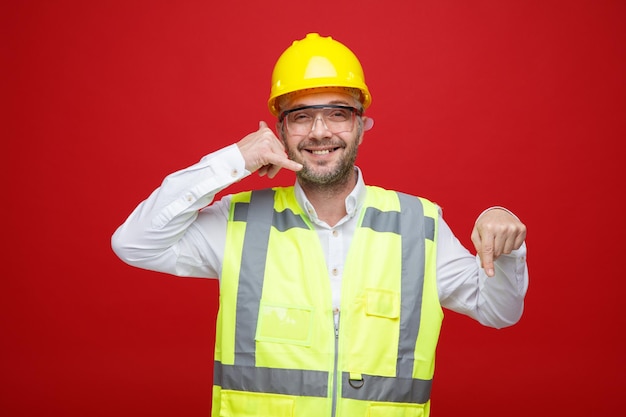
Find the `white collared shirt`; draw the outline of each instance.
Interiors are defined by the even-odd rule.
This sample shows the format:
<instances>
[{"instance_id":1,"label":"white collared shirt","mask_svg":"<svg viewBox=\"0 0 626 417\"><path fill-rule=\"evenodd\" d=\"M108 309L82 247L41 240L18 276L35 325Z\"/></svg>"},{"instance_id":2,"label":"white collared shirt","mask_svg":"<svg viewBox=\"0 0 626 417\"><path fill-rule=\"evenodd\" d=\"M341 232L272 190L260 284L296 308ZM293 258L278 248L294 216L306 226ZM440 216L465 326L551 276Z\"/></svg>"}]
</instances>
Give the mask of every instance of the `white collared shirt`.
<instances>
[{"instance_id":1,"label":"white collared shirt","mask_svg":"<svg viewBox=\"0 0 626 417\"><path fill-rule=\"evenodd\" d=\"M167 176L159 188L137 207L113 235L112 244L115 253L128 264L142 268L182 276L212 278L220 276L224 253L226 230L231 196L212 202L217 193L250 174L245 168L244 160L236 145L232 145L206 156L197 164ZM500 328L516 323L522 314L524 297L528 286L528 274L525 245L509 255L502 255L496 261L496 276L488 278L480 266L480 259L461 245L441 216L440 212L437 251L437 284L441 305L445 308L467 315L488 326ZM342 273L365 194L365 184L360 169L357 184L345 201L347 215L332 227L318 219L314 208L296 182L295 191L298 202L305 210L318 234L325 254L331 284L334 310L339 311Z\"/></svg>"}]
</instances>

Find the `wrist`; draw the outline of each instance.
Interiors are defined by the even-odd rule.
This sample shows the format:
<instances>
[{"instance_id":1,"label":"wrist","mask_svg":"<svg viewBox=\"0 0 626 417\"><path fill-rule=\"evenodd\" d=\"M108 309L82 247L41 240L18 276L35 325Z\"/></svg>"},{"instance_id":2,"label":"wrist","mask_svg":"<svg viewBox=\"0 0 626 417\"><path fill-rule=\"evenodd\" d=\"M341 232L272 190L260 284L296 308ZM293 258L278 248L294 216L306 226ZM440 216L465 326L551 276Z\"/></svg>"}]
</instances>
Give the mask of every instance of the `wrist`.
<instances>
[{"instance_id":1,"label":"wrist","mask_svg":"<svg viewBox=\"0 0 626 417\"><path fill-rule=\"evenodd\" d=\"M512 212L506 208L502 206L491 206L480 213L476 219L475 223L485 214L489 211L497 209L502 210L508 213L514 217L518 220L520 220L518 216L517 216Z\"/></svg>"}]
</instances>

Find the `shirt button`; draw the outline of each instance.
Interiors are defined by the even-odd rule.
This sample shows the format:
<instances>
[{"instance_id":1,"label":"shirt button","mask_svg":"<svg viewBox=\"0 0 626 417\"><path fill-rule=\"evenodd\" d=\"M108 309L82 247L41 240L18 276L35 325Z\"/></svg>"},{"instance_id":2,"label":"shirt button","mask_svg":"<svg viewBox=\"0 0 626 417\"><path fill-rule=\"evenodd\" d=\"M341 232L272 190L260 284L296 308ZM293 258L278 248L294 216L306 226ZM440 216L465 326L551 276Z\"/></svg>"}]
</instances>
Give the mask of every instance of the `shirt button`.
<instances>
[{"instance_id":1,"label":"shirt button","mask_svg":"<svg viewBox=\"0 0 626 417\"><path fill-rule=\"evenodd\" d=\"M233 169L231 172L231 176L233 177L237 177L238 175L238 171L237 169Z\"/></svg>"},{"instance_id":2,"label":"shirt button","mask_svg":"<svg viewBox=\"0 0 626 417\"><path fill-rule=\"evenodd\" d=\"M333 276L337 276L338 274L338 270L337 268L333 268L332 271L331 270Z\"/></svg>"},{"instance_id":3,"label":"shirt button","mask_svg":"<svg viewBox=\"0 0 626 417\"><path fill-rule=\"evenodd\" d=\"M335 237L336 237L340 234L339 233L336 229L332 231L332 235Z\"/></svg>"},{"instance_id":4,"label":"shirt button","mask_svg":"<svg viewBox=\"0 0 626 417\"><path fill-rule=\"evenodd\" d=\"M185 195L185 199L189 202L192 202L193 201L193 197L191 193L190 195L189 193Z\"/></svg>"}]
</instances>

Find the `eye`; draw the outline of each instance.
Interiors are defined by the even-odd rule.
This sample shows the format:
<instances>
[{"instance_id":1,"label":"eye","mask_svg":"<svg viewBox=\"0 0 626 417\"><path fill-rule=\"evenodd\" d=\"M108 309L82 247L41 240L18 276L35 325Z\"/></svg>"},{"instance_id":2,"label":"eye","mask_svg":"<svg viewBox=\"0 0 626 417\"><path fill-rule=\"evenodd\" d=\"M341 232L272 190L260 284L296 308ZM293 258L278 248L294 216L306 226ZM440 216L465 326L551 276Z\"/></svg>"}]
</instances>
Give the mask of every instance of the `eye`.
<instances>
[{"instance_id":1,"label":"eye","mask_svg":"<svg viewBox=\"0 0 626 417\"><path fill-rule=\"evenodd\" d=\"M289 121L295 123L308 123L312 118L312 116L306 112L302 111L297 111L299 112L294 112L290 114L289 115Z\"/></svg>"},{"instance_id":2,"label":"eye","mask_svg":"<svg viewBox=\"0 0 626 417\"><path fill-rule=\"evenodd\" d=\"M345 121L349 119L351 114L351 111L347 109L331 109L327 115L327 118L332 121L339 122Z\"/></svg>"}]
</instances>

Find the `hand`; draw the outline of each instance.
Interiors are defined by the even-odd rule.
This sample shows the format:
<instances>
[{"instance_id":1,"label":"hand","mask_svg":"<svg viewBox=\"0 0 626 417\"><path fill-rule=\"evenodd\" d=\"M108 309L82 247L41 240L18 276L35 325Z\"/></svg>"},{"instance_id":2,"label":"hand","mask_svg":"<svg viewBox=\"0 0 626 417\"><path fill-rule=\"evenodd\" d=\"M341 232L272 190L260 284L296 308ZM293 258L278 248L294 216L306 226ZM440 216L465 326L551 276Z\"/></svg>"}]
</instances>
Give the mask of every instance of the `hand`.
<instances>
[{"instance_id":1,"label":"hand","mask_svg":"<svg viewBox=\"0 0 626 417\"><path fill-rule=\"evenodd\" d=\"M471 239L481 260L481 265L489 277L495 276L494 264L494 260L503 254L508 254L522 246L526 236L526 226L514 216L507 211L502 209L495 208L487 211L480 216L475 225L471 235Z\"/></svg>"},{"instance_id":2,"label":"hand","mask_svg":"<svg viewBox=\"0 0 626 417\"><path fill-rule=\"evenodd\" d=\"M288 158L282 143L268 126L262 120L259 124L259 130L248 135L239 141L237 145L244 158L246 169L250 172L254 172L258 170L259 175L262 176L267 174L269 178L273 178L282 168L298 171L302 169L302 165Z\"/></svg>"}]
</instances>

